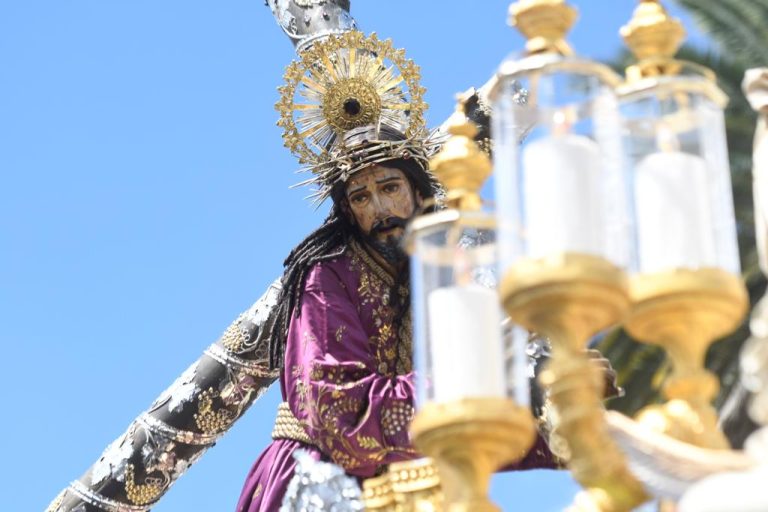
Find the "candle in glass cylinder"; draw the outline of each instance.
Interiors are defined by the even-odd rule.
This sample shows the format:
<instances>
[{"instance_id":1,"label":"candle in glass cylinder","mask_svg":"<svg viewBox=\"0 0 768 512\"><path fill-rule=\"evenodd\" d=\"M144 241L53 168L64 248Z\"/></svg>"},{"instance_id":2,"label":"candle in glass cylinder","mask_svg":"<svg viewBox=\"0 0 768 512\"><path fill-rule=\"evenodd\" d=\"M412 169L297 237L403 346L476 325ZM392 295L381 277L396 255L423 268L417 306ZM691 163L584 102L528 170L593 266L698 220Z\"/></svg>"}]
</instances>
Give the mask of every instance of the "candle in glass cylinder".
<instances>
[{"instance_id":1,"label":"candle in glass cylinder","mask_svg":"<svg viewBox=\"0 0 768 512\"><path fill-rule=\"evenodd\" d=\"M433 401L443 403L473 397L504 397L506 393L501 328L501 314L496 291L474 284L436 289L429 294L427 303L429 327L431 366L434 392Z\"/></svg>"},{"instance_id":2,"label":"candle in glass cylinder","mask_svg":"<svg viewBox=\"0 0 768 512\"><path fill-rule=\"evenodd\" d=\"M566 132L537 140L524 147L522 158L524 171L525 230L527 245L527 256L535 258L565 252L587 253L600 256L604 254L605 236L601 229L603 210L601 175L602 163L598 144L587 137Z\"/></svg>"},{"instance_id":3,"label":"candle in glass cylinder","mask_svg":"<svg viewBox=\"0 0 768 512\"><path fill-rule=\"evenodd\" d=\"M679 151L663 151L647 155L635 168L635 192L640 272L652 273L681 268L696 268L717 265L716 243L710 216L710 189L707 163L700 157Z\"/></svg>"}]
</instances>

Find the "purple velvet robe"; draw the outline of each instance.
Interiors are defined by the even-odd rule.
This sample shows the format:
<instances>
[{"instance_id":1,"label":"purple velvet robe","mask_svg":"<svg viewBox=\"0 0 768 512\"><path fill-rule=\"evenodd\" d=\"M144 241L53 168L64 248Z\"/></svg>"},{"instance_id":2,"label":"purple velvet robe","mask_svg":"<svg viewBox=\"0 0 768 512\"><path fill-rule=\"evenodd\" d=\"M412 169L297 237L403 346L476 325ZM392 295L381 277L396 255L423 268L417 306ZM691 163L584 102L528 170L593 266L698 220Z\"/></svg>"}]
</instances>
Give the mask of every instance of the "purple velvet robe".
<instances>
[{"instance_id":1,"label":"purple velvet robe","mask_svg":"<svg viewBox=\"0 0 768 512\"><path fill-rule=\"evenodd\" d=\"M414 389L410 324L408 315L397 333L393 325L394 313L388 303L389 291L393 285L393 278L377 264L363 248L354 243L341 257L316 264L309 272L303 292L300 311L292 319L288 332L281 382L282 396L315 445L284 439L274 440L255 462L245 482L237 507L237 512L274 512L278 510L296 464L291 454L301 447L319 460L331 461L343 467L347 473L362 478L371 477L389 463L418 457L409 440L408 426L413 415ZM511 469L557 467L541 438L523 460Z\"/></svg>"}]
</instances>

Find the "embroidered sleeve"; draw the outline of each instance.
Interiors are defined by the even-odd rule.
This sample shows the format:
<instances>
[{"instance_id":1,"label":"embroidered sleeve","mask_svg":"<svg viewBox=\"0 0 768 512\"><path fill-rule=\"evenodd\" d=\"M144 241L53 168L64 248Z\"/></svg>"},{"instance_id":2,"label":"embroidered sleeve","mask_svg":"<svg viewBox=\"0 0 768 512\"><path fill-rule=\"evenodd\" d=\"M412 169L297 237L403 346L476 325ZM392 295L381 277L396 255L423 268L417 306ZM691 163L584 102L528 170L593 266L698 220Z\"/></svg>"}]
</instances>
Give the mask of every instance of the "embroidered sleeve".
<instances>
[{"instance_id":1,"label":"embroidered sleeve","mask_svg":"<svg viewBox=\"0 0 768 512\"><path fill-rule=\"evenodd\" d=\"M379 373L375 342L366 335L359 312L335 271L321 263L313 269L308 277L299 314L292 319L286 347L286 364L291 376L286 382L286 394L293 413L302 423L315 444L334 462L344 467L349 473L361 476L372 476L380 465L415 457L408 435L408 428L413 412L414 391L412 374L399 375Z\"/></svg>"}]
</instances>

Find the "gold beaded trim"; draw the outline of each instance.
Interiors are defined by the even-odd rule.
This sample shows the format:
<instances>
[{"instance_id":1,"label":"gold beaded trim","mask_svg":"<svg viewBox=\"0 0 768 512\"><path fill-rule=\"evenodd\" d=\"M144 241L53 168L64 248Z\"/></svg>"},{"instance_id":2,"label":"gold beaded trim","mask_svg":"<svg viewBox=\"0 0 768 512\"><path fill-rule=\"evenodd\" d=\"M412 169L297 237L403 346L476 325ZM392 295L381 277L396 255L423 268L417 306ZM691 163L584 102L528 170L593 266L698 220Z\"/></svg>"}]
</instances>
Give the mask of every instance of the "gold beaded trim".
<instances>
[{"instance_id":1,"label":"gold beaded trim","mask_svg":"<svg viewBox=\"0 0 768 512\"><path fill-rule=\"evenodd\" d=\"M148 512L151 505L133 505L124 502L111 499L91 489L80 481L73 481L70 485L67 491L72 493L76 498L93 507L97 510L102 510L106 512Z\"/></svg>"},{"instance_id":2,"label":"gold beaded trim","mask_svg":"<svg viewBox=\"0 0 768 512\"><path fill-rule=\"evenodd\" d=\"M436 468L431 459L425 458L409 461L394 463L390 465L389 472L393 490L400 493L406 493L426 490L429 489L439 489L440 485L440 480Z\"/></svg>"},{"instance_id":3,"label":"gold beaded trim","mask_svg":"<svg viewBox=\"0 0 768 512\"><path fill-rule=\"evenodd\" d=\"M277 415L272 433L272 439L286 439L298 441L311 445L315 444L304 429L303 425L293 414L287 402L281 402L278 407Z\"/></svg>"},{"instance_id":4,"label":"gold beaded trim","mask_svg":"<svg viewBox=\"0 0 768 512\"><path fill-rule=\"evenodd\" d=\"M392 486L389 473L385 473L384 475L367 479L363 481L363 497L365 510L373 512L386 512L395 510L395 502L396 498Z\"/></svg>"}]
</instances>

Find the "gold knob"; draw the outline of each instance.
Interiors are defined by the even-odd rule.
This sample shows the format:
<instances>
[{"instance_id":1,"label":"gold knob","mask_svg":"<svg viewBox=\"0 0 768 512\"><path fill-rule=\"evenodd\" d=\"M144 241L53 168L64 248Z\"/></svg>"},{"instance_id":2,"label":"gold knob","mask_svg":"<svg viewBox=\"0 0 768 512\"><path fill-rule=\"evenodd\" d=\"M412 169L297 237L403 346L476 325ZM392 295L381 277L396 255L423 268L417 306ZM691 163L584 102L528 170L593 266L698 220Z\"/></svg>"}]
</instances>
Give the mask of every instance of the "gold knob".
<instances>
[{"instance_id":1,"label":"gold knob","mask_svg":"<svg viewBox=\"0 0 768 512\"><path fill-rule=\"evenodd\" d=\"M679 19L671 17L664 7L656 0L641 0L628 24L620 29L620 33L627 45L638 60L638 64L627 69L627 77L631 80L657 75L671 75L679 72L681 66L673 58L684 41L686 34L685 29Z\"/></svg>"},{"instance_id":2,"label":"gold knob","mask_svg":"<svg viewBox=\"0 0 768 512\"><path fill-rule=\"evenodd\" d=\"M450 136L439 153L433 157L430 163L430 169L446 190L446 205L451 208L456 208L460 210L477 210L481 208L480 190L486 179L491 175L492 165L486 153L482 151L473 138L477 133L477 128L466 116L463 102L460 97L455 111L449 119L447 128Z\"/></svg>"},{"instance_id":3,"label":"gold knob","mask_svg":"<svg viewBox=\"0 0 768 512\"><path fill-rule=\"evenodd\" d=\"M529 54L552 52L564 55L571 55L573 51L565 40L566 35L574 24L578 16L576 9L568 4L563 0L519 0L509 6L509 24L517 29L527 38L526 49Z\"/></svg>"}]
</instances>

